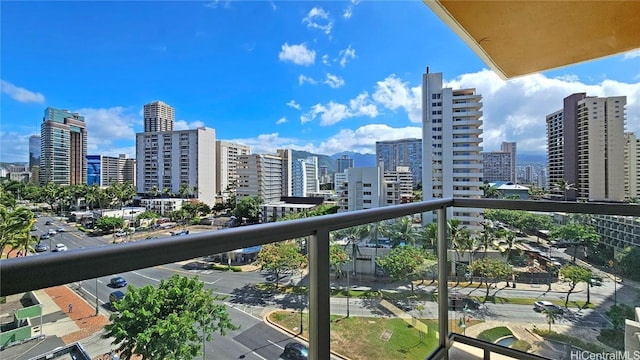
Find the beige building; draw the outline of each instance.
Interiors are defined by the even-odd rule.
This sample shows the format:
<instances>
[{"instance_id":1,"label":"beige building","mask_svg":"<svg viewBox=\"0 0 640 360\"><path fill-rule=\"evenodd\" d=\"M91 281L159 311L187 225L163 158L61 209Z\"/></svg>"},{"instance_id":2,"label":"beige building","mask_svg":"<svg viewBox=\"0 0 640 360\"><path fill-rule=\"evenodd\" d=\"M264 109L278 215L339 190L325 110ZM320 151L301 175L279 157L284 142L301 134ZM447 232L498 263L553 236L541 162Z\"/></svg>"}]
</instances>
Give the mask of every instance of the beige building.
<instances>
[{"instance_id":1,"label":"beige building","mask_svg":"<svg viewBox=\"0 0 640 360\"><path fill-rule=\"evenodd\" d=\"M625 197L625 167L620 165L624 162L625 146L624 133L626 96L610 97L589 97L584 93L576 93L565 98L563 109L546 116L548 144L549 180L551 189L561 179L576 187L565 194L556 189L556 196L571 201L578 199L593 201L623 201Z\"/></svg>"},{"instance_id":2,"label":"beige building","mask_svg":"<svg viewBox=\"0 0 640 360\"><path fill-rule=\"evenodd\" d=\"M174 195L179 194L183 184L187 186L190 194L184 194L190 198L196 198L211 206L215 205L216 189L216 168L215 129L201 127L196 129L176 131L136 133L137 181L137 190L138 194L159 195L168 193Z\"/></svg>"},{"instance_id":3,"label":"beige building","mask_svg":"<svg viewBox=\"0 0 640 360\"><path fill-rule=\"evenodd\" d=\"M238 177L237 169L239 156L251 154L251 148L248 146L221 140L217 140L216 143L216 193L220 196L222 201L226 201L230 195L234 193L237 185Z\"/></svg>"},{"instance_id":4,"label":"beige building","mask_svg":"<svg viewBox=\"0 0 640 360\"><path fill-rule=\"evenodd\" d=\"M456 90L443 87L442 73L429 73L428 69L423 76L422 95L423 129L423 199L428 200L436 198L481 198L484 192L481 190L483 173L482 140L482 96L473 89L464 89ZM462 224L471 230L481 230L479 223L483 209L464 208L460 209L453 207L448 209L448 217L460 220ZM435 218L434 213L427 213L422 217L425 224L433 222Z\"/></svg>"},{"instance_id":5,"label":"beige building","mask_svg":"<svg viewBox=\"0 0 640 360\"><path fill-rule=\"evenodd\" d=\"M281 197L286 196L291 196L291 150L278 149L278 154L250 154L238 156L238 165L237 169L238 179L238 185L236 191L237 200L248 196L261 198L264 203L271 203L280 201Z\"/></svg>"},{"instance_id":6,"label":"beige building","mask_svg":"<svg viewBox=\"0 0 640 360\"><path fill-rule=\"evenodd\" d=\"M624 163L625 167L625 181L624 185L625 191L625 196L630 199L633 198L640 198L640 139L637 139L635 133L625 133L625 159Z\"/></svg>"},{"instance_id":7,"label":"beige building","mask_svg":"<svg viewBox=\"0 0 640 360\"><path fill-rule=\"evenodd\" d=\"M144 132L154 132L173 131L173 127L175 118L175 113L174 108L161 101L155 101L148 104L144 105L143 109L144 123Z\"/></svg>"}]
</instances>

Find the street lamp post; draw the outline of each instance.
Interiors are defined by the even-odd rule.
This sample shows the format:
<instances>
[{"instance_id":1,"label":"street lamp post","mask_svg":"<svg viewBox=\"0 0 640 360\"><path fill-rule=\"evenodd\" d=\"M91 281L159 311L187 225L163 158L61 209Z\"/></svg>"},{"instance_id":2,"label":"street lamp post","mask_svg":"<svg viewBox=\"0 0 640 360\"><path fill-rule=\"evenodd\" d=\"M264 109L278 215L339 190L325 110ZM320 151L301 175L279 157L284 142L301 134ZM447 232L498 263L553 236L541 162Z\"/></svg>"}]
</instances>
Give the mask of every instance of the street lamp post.
<instances>
[{"instance_id":1,"label":"street lamp post","mask_svg":"<svg viewBox=\"0 0 640 360\"><path fill-rule=\"evenodd\" d=\"M350 288L349 275L350 269L347 269L347 274L346 278L347 282L347 294L346 313L346 317L349 318L350 314L350 308L349 304L350 300Z\"/></svg>"},{"instance_id":2,"label":"street lamp post","mask_svg":"<svg viewBox=\"0 0 640 360\"><path fill-rule=\"evenodd\" d=\"M303 334L303 312L305 305L303 301L304 299L304 294L301 290L301 284L303 275L303 271L301 267L300 272L300 280L298 284L298 291L300 291L300 334Z\"/></svg>"},{"instance_id":3,"label":"street lamp post","mask_svg":"<svg viewBox=\"0 0 640 360\"><path fill-rule=\"evenodd\" d=\"M99 307L98 290L98 279L96 276L95 283L95 297L96 301L95 310L96 311L95 315L98 316L99 314Z\"/></svg>"}]
</instances>

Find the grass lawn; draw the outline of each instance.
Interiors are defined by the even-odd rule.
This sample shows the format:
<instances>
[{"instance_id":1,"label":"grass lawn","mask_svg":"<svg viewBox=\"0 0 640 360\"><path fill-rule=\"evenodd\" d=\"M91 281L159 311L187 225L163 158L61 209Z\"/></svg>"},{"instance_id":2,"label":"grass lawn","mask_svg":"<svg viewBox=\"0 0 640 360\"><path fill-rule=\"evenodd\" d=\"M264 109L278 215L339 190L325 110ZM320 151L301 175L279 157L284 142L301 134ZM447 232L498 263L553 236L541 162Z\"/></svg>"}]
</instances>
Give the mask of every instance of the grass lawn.
<instances>
[{"instance_id":1,"label":"grass lawn","mask_svg":"<svg viewBox=\"0 0 640 360\"><path fill-rule=\"evenodd\" d=\"M497 340L506 336L513 335L511 331L507 327L501 326L482 331L478 336L478 339L493 343Z\"/></svg>"},{"instance_id":2,"label":"grass lawn","mask_svg":"<svg viewBox=\"0 0 640 360\"><path fill-rule=\"evenodd\" d=\"M438 324L437 320L420 320L428 326L428 334L422 334L410 323L400 318L372 318L354 317L346 318L342 316L331 315L331 349L351 359L370 359L374 358L387 359L425 359L438 345L437 332ZM300 313L291 311L280 311L270 314L270 320L288 329L294 333L298 333L300 324ZM303 312L303 324L304 328L303 337L308 338L308 319L307 314ZM462 333L453 320L449 329ZM470 326L481 321L472 321L466 325Z\"/></svg>"}]
</instances>

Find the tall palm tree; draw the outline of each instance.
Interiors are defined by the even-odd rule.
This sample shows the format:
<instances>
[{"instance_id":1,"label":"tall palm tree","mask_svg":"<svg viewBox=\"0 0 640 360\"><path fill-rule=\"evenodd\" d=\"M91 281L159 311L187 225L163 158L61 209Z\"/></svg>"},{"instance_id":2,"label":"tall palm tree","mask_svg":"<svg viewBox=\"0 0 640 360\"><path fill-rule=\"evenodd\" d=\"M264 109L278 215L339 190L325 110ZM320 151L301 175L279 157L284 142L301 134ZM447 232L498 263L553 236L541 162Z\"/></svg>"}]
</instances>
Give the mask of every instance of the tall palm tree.
<instances>
[{"instance_id":1,"label":"tall palm tree","mask_svg":"<svg viewBox=\"0 0 640 360\"><path fill-rule=\"evenodd\" d=\"M484 183L480 188L483 192L483 197L486 198L496 198L500 197L500 192L496 186L488 183Z\"/></svg>"},{"instance_id":2,"label":"tall palm tree","mask_svg":"<svg viewBox=\"0 0 640 360\"><path fill-rule=\"evenodd\" d=\"M549 332L551 332L551 325L555 323L555 322L559 316L559 314L555 311L552 309L546 309L542 311L545 314L546 320L549 326Z\"/></svg>"},{"instance_id":3,"label":"tall palm tree","mask_svg":"<svg viewBox=\"0 0 640 360\"><path fill-rule=\"evenodd\" d=\"M559 191L563 193L563 200L566 201L567 199L567 192L570 190L578 190L575 186L575 184L569 183L563 178L561 178L554 184L554 188L552 188L556 191Z\"/></svg>"},{"instance_id":4,"label":"tall palm tree","mask_svg":"<svg viewBox=\"0 0 640 360\"><path fill-rule=\"evenodd\" d=\"M400 246L403 243L407 245L415 246L418 236L418 232L412 223L411 218L404 216L399 221L395 221L391 223L388 223L380 229L381 233L385 236L388 237L391 242L391 246L394 247Z\"/></svg>"},{"instance_id":5,"label":"tall palm tree","mask_svg":"<svg viewBox=\"0 0 640 360\"><path fill-rule=\"evenodd\" d=\"M343 240L347 242L344 244L345 248L350 248L350 258L355 259L360 252L360 241L369 235L370 231L369 227L365 225L361 225L352 227L338 230L330 233L334 236L334 240L335 239ZM352 261L352 265L353 275L357 273L355 261Z\"/></svg>"},{"instance_id":6,"label":"tall palm tree","mask_svg":"<svg viewBox=\"0 0 640 360\"><path fill-rule=\"evenodd\" d=\"M24 207L18 207L14 209L8 208L4 205L0 204L0 254L3 254L5 248L9 247L13 249L18 249L21 247L28 249L30 238L29 233L35 221L33 214L30 210Z\"/></svg>"},{"instance_id":7,"label":"tall palm tree","mask_svg":"<svg viewBox=\"0 0 640 360\"><path fill-rule=\"evenodd\" d=\"M438 252L436 251L438 235L437 223L431 223L424 227L419 233L423 247L424 248L428 247L434 249L434 254Z\"/></svg>"},{"instance_id":8,"label":"tall palm tree","mask_svg":"<svg viewBox=\"0 0 640 360\"><path fill-rule=\"evenodd\" d=\"M525 242L525 238L519 238L517 237L515 232L513 231L507 230L504 237L506 241L507 245L507 252L506 250L507 258L507 263L511 263L512 254L512 250L517 246L515 245L521 244Z\"/></svg>"}]
</instances>

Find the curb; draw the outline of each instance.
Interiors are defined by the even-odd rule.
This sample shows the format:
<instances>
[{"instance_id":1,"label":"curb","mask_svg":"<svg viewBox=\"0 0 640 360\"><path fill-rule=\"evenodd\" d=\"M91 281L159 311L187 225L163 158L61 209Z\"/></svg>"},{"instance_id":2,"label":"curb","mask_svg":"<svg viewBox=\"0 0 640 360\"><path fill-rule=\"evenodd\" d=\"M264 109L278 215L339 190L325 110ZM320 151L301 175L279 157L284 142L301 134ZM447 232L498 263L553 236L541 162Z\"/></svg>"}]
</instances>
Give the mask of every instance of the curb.
<instances>
[{"instance_id":1,"label":"curb","mask_svg":"<svg viewBox=\"0 0 640 360\"><path fill-rule=\"evenodd\" d=\"M270 320L270 315L276 312L282 311L284 310L279 309L277 310L272 310L263 316L263 321L274 328L275 328L294 337L302 340L308 344L309 340L305 337L298 333L295 333L288 329ZM331 354L342 360L351 360L351 359L341 354L331 350Z\"/></svg>"}]
</instances>

